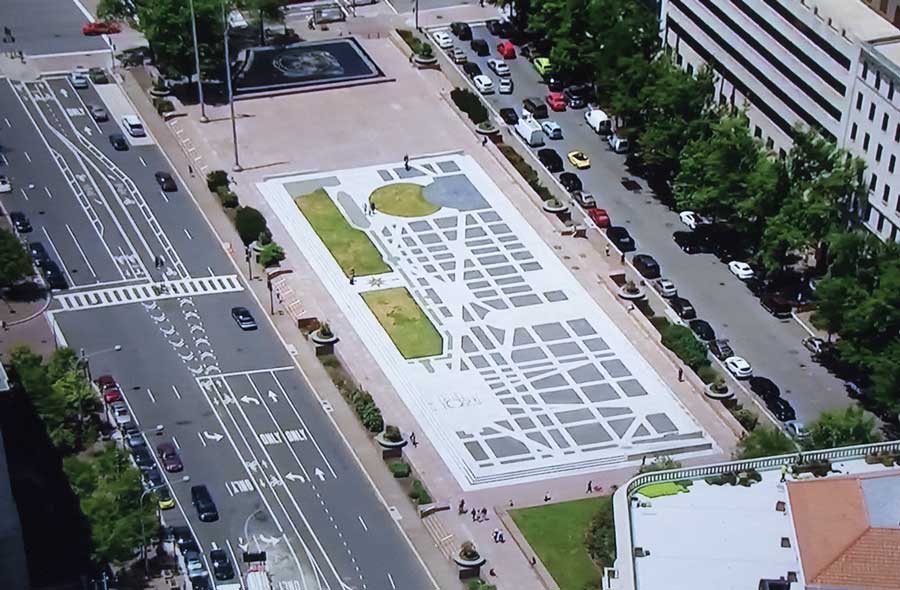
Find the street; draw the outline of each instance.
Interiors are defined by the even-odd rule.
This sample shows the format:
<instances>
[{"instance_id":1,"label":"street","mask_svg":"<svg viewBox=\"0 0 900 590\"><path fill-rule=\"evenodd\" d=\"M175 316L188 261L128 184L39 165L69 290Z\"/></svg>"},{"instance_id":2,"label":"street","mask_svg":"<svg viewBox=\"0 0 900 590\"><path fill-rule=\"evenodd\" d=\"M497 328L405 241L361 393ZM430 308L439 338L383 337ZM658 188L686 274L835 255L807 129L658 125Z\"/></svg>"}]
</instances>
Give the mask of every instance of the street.
<instances>
[{"instance_id":1,"label":"street","mask_svg":"<svg viewBox=\"0 0 900 590\"><path fill-rule=\"evenodd\" d=\"M823 411L846 407L848 400L842 382L813 361L800 341L809 334L794 320L778 320L763 309L759 302L729 270L726 265L710 254L687 255L672 240L673 231L687 231L677 214L652 196L641 179L632 178L625 166L625 155L615 154L608 147L605 140L586 125L583 118L584 109L568 109L564 112L550 112L550 120L556 121L563 129L563 140L546 140L546 147L556 150L562 158L567 172L576 172L586 190L594 194L598 206L608 211L613 225L625 226L638 244L636 253L651 254L660 264L663 276L673 280L680 296L689 299L697 310L697 316L706 320L715 328L717 337L729 339L736 353L750 361L755 375L769 377L782 389L782 395L794 406L801 421L811 422ZM507 60L515 91L510 95L492 94L482 97L495 111L510 106L521 114L523 99L530 97L544 98L549 92L534 67L519 54L514 60ZM493 79L496 87L497 76L487 67L487 59L498 57L495 47L502 40L488 32L484 26L472 26L473 39L485 39L491 51L489 56L479 57L471 50L469 41L462 42L453 36L455 46L463 50L469 61L479 64L483 73ZM566 160L566 153L577 149L583 151L591 157L591 168L577 172ZM628 181L637 181L642 189L633 191L622 184ZM515 146L519 150L531 149L520 142ZM494 113L497 125L506 125Z\"/></svg>"},{"instance_id":2,"label":"street","mask_svg":"<svg viewBox=\"0 0 900 590\"><path fill-rule=\"evenodd\" d=\"M25 239L42 242L65 273L71 290L56 293L51 318L69 347L85 350L92 376L111 374L120 382L130 411L152 447L169 439L180 449L189 483L164 473L179 506L162 514L167 525L189 525L204 552L226 546L239 569L242 550L266 550L270 569L279 588L426 588L434 586L317 398L288 354L255 298L246 290L180 178L176 192L162 193L153 173L172 170L152 141L135 141L128 151L116 152L107 140L110 133L122 133L113 106L93 89L75 90L64 76L25 83L3 80L0 86L4 137L0 173L10 177L15 191L3 197L4 209L26 213L35 228ZM217 522L201 524L190 504L190 486L207 485L221 513ZM229 316L233 306L247 306L258 320L259 330L243 332ZM108 122L94 123L86 106L104 104L111 115Z\"/></svg>"}]
</instances>

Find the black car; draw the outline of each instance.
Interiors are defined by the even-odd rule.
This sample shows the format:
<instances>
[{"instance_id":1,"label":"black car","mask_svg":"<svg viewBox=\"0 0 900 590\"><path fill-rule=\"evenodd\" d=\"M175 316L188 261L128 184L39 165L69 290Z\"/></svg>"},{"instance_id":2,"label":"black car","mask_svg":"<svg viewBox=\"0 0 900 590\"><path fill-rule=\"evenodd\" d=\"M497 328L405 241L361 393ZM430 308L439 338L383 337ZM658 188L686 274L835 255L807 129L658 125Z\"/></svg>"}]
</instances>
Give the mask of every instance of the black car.
<instances>
[{"instance_id":1,"label":"black car","mask_svg":"<svg viewBox=\"0 0 900 590\"><path fill-rule=\"evenodd\" d=\"M554 92L561 92L565 89L565 84L563 80L557 75L552 73L547 73L544 78L547 84L549 91Z\"/></svg>"},{"instance_id":2,"label":"black car","mask_svg":"<svg viewBox=\"0 0 900 590\"><path fill-rule=\"evenodd\" d=\"M498 19L488 19L485 23L487 29L489 33L493 35L500 36L503 29L502 22Z\"/></svg>"},{"instance_id":3,"label":"black car","mask_svg":"<svg viewBox=\"0 0 900 590\"><path fill-rule=\"evenodd\" d=\"M676 231L673 235L673 240L685 253L690 254L702 253L707 251L705 244L694 232L680 231Z\"/></svg>"},{"instance_id":4,"label":"black car","mask_svg":"<svg viewBox=\"0 0 900 590\"><path fill-rule=\"evenodd\" d=\"M199 548L189 527L185 526L178 526L171 529L175 543L181 553L184 554L190 551L199 552Z\"/></svg>"},{"instance_id":5,"label":"black car","mask_svg":"<svg viewBox=\"0 0 900 590\"><path fill-rule=\"evenodd\" d=\"M177 190L176 184L172 176L166 172L160 171L155 173L155 177L156 181L164 192L173 192Z\"/></svg>"},{"instance_id":6,"label":"black car","mask_svg":"<svg viewBox=\"0 0 900 590\"><path fill-rule=\"evenodd\" d=\"M714 330L709 323L701 319L694 319L689 322L689 326L699 339L707 342L715 340L715 334Z\"/></svg>"},{"instance_id":7,"label":"black car","mask_svg":"<svg viewBox=\"0 0 900 590\"><path fill-rule=\"evenodd\" d=\"M759 297L767 292L768 286L765 281L756 277L754 277L743 281L744 285L756 296Z\"/></svg>"},{"instance_id":8,"label":"black car","mask_svg":"<svg viewBox=\"0 0 900 590\"><path fill-rule=\"evenodd\" d=\"M630 235L626 228L619 226L609 226L606 231L607 238L623 253L635 251L636 245L634 240Z\"/></svg>"},{"instance_id":9,"label":"black car","mask_svg":"<svg viewBox=\"0 0 900 590\"><path fill-rule=\"evenodd\" d=\"M771 399L781 398L781 393L780 388L772 381L769 378L753 376L748 379L749 388L762 399L767 401Z\"/></svg>"},{"instance_id":10,"label":"black car","mask_svg":"<svg viewBox=\"0 0 900 590\"><path fill-rule=\"evenodd\" d=\"M17 233L30 233L33 229L26 215L20 212L9 212L9 219L14 228Z\"/></svg>"},{"instance_id":11,"label":"black car","mask_svg":"<svg viewBox=\"0 0 900 590\"><path fill-rule=\"evenodd\" d=\"M587 103L587 99L588 91L585 85L575 85L565 89L563 95L569 108L577 109L585 107Z\"/></svg>"},{"instance_id":12,"label":"black car","mask_svg":"<svg viewBox=\"0 0 900 590\"><path fill-rule=\"evenodd\" d=\"M50 289L60 290L64 290L68 288L68 283L58 265L53 260L47 260L41 267L41 271L46 282Z\"/></svg>"},{"instance_id":13,"label":"black car","mask_svg":"<svg viewBox=\"0 0 900 590\"><path fill-rule=\"evenodd\" d=\"M728 260L741 259L746 257L746 247L740 240L736 238L736 234L733 229L721 224L703 224L697 226L694 232L704 243L707 251L712 253L722 260Z\"/></svg>"},{"instance_id":14,"label":"black car","mask_svg":"<svg viewBox=\"0 0 900 590\"><path fill-rule=\"evenodd\" d=\"M519 119L518 115L515 109L511 108L501 108L499 111L501 118L506 124L510 125L514 125L518 123Z\"/></svg>"},{"instance_id":15,"label":"black car","mask_svg":"<svg viewBox=\"0 0 900 590\"><path fill-rule=\"evenodd\" d=\"M670 304L678 316L686 320L691 320L696 318L696 311L692 304L686 299L682 297L675 297L670 299Z\"/></svg>"},{"instance_id":16,"label":"black car","mask_svg":"<svg viewBox=\"0 0 900 590\"><path fill-rule=\"evenodd\" d=\"M109 135L109 140L111 144L116 151L126 151L129 149L129 145L127 141L123 135L118 133Z\"/></svg>"},{"instance_id":17,"label":"black car","mask_svg":"<svg viewBox=\"0 0 900 590\"><path fill-rule=\"evenodd\" d=\"M762 307L776 317L782 319L791 317L792 307L789 300L777 294L768 294L762 296L760 300Z\"/></svg>"},{"instance_id":18,"label":"black car","mask_svg":"<svg viewBox=\"0 0 900 590\"><path fill-rule=\"evenodd\" d=\"M734 352L727 340L721 339L717 339L709 344L709 350L717 359L723 360L732 356L735 356Z\"/></svg>"},{"instance_id":19,"label":"black car","mask_svg":"<svg viewBox=\"0 0 900 590\"><path fill-rule=\"evenodd\" d=\"M574 173L568 172L560 174L559 180L561 185L570 193L583 190L583 186L581 180Z\"/></svg>"},{"instance_id":20,"label":"black car","mask_svg":"<svg viewBox=\"0 0 900 590\"><path fill-rule=\"evenodd\" d=\"M491 53L488 45L486 41L482 39L472 39L470 43L471 49L479 56L487 56Z\"/></svg>"},{"instance_id":21,"label":"black car","mask_svg":"<svg viewBox=\"0 0 900 590\"><path fill-rule=\"evenodd\" d=\"M460 22L453 22L451 25L451 32L463 41L472 39L472 34L470 26L466 23Z\"/></svg>"},{"instance_id":22,"label":"black car","mask_svg":"<svg viewBox=\"0 0 900 590\"><path fill-rule=\"evenodd\" d=\"M210 552L209 557L214 576L217 581L226 581L234 578L235 574L233 566L225 550L221 549L215 549Z\"/></svg>"},{"instance_id":23,"label":"black car","mask_svg":"<svg viewBox=\"0 0 900 590\"><path fill-rule=\"evenodd\" d=\"M33 260L36 266L43 267L46 262L51 260L48 253L42 243L38 242L31 242L28 246Z\"/></svg>"},{"instance_id":24,"label":"black car","mask_svg":"<svg viewBox=\"0 0 900 590\"><path fill-rule=\"evenodd\" d=\"M539 149L537 153L539 161L552 173L563 171L563 162L561 157L555 150L548 148Z\"/></svg>"},{"instance_id":25,"label":"black car","mask_svg":"<svg viewBox=\"0 0 900 590\"><path fill-rule=\"evenodd\" d=\"M780 397L767 400L764 400L768 408L780 421L785 422L796 419L796 413L794 409L788 401Z\"/></svg>"},{"instance_id":26,"label":"black car","mask_svg":"<svg viewBox=\"0 0 900 590\"><path fill-rule=\"evenodd\" d=\"M219 516L216 506L206 485L191 486L191 493L192 503L197 511L199 519L203 522L210 522L218 520Z\"/></svg>"},{"instance_id":27,"label":"black car","mask_svg":"<svg viewBox=\"0 0 900 590\"><path fill-rule=\"evenodd\" d=\"M257 323L248 309L244 307L234 307L231 311L231 315L234 320L242 330L253 330L257 329Z\"/></svg>"},{"instance_id":28,"label":"black car","mask_svg":"<svg viewBox=\"0 0 900 590\"><path fill-rule=\"evenodd\" d=\"M152 453L147 446L138 446L133 449L132 456L137 467L142 471L151 471L156 468L156 463Z\"/></svg>"},{"instance_id":29,"label":"black car","mask_svg":"<svg viewBox=\"0 0 900 590\"><path fill-rule=\"evenodd\" d=\"M650 279L655 279L660 277L661 275L660 267L658 263L652 256L644 254L637 254L632 260L633 265L638 272L645 278Z\"/></svg>"},{"instance_id":30,"label":"black car","mask_svg":"<svg viewBox=\"0 0 900 590\"><path fill-rule=\"evenodd\" d=\"M473 62L468 62L463 64L462 68L465 74L472 78L478 75L482 75L482 70L478 64Z\"/></svg>"},{"instance_id":31,"label":"black car","mask_svg":"<svg viewBox=\"0 0 900 590\"><path fill-rule=\"evenodd\" d=\"M143 475L146 486L146 489L152 489L164 486L166 482L157 466L154 465L153 468L144 471Z\"/></svg>"}]
</instances>

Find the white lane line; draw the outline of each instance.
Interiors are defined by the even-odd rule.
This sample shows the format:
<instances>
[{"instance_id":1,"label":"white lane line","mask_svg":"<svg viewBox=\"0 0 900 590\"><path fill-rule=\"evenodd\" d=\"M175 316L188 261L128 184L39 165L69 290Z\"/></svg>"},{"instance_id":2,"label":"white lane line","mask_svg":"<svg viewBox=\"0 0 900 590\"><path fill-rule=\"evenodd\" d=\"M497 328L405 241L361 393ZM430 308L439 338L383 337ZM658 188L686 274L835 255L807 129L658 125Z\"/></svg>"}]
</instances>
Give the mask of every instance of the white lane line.
<instances>
[{"instance_id":1,"label":"white lane line","mask_svg":"<svg viewBox=\"0 0 900 590\"><path fill-rule=\"evenodd\" d=\"M48 198L52 199L53 197L52 193L51 192L48 187L45 186L44 189L48 197Z\"/></svg>"},{"instance_id":2,"label":"white lane line","mask_svg":"<svg viewBox=\"0 0 900 590\"><path fill-rule=\"evenodd\" d=\"M147 392L147 393L152 403L156 404L156 400L151 390L148 387Z\"/></svg>"},{"instance_id":3,"label":"white lane line","mask_svg":"<svg viewBox=\"0 0 900 590\"><path fill-rule=\"evenodd\" d=\"M391 574L389 573L387 573L388 580L391 586L394 590L396 590L396 586L393 579Z\"/></svg>"},{"instance_id":4,"label":"white lane line","mask_svg":"<svg viewBox=\"0 0 900 590\"><path fill-rule=\"evenodd\" d=\"M20 191L26 201L29 201L29 198L25 190L26 189L20 189Z\"/></svg>"},{"instance_id":5,"label":"white lane line","mask_svg":"<svg viewBox=\"0 0 900 590\"><path fill-rule=\"evenodd\" d=\"M42 231L43 231L50 245L53 252L56 256L65 274L69 280L69 285L76 285L76 284L68 270L55 244L47 231L46 227L42 227Z\"/></svg>"},{"instance_id":6,"label":"white lane line","mask_svg":"<svg viewBox=\"0 0 900 590\"><path fill-rule=\"evenodd\" d=\"M181 399L181 396L177 388L173 385L172 388L175 396L179 399Z\"/></svg>"},{"instance_id":7,"label":"white lane line","mask_svg":"<svg viewBox=\"0 0 900 590\"><path fill-rule=\"evenodd\" d=\"M146 162L141 155L140 157L139 155L139 160L144 167L147 167L147 163Z\"/></svg>"},{"instance_id":8,"label":"white lane line","mask_svg":"<svg viewBox=\"0 0 900 590\"><path fill-rule=\"evenodd\" d=\"M309 435L310 440L312 441L322 459L325 463L332 476L337 480L337 475L318 443L315 436L313 435L305 421L300 414L277 375L272 373L271 377L276 382L284 397L287 401L298 420Z\"/></svg>"},{"instance_id":9,"label":"white lane line","mask_svg":"<svg viewBox=\"0 0 900 590\"><path fill-rule=\"evenodd\" d=\"M204 438L200 432L198 432L197 435L204 447L208 446L207 445L206 440L205 442Z\"/></svg>"},{"instance_id":10,"label":"white lane line","mask_svg":"<svg viewBox=\"0 0 900 590\"><path fill-rule=\"evenodd\" d=\"M226 544L229 552L231 556L232 562L238 569L238 573L240 573L240 565L238 565L242 562L237 559L236 555L231 543L230 544L230 539L226 539ZM242 590L246 588L244 584L244 580L242 575L237 575Z\"/></svg>"},{"instance_id":11,"label":"white lane line","mask_svg":"<svg viewBox=\"0 0 900 590\"><path fill-rule=\"evenodd\" d=\"M0 158L5 166L9 164L8 160L5 156L4 154L0 153Z\"/></svg>"},{"instance_id":12,"label":"white lane line","mask_svg":"<svg viewBox=\"0 0 900 590\"><path fill-rule=\"evenodd\" d=\"M65 224L67 230L82 257L89 269L94 278L98 278L91 264L69 225Z\"/></svg>"},{"instance_id":13,"label":"white lane line","mask_svg":"<svg viewBox=\"0 0 900 590\"><path fill-rule=\"evenodd\" d=\"M28 162L31 163L32 161L32 160L29 155L27 151L23 151L24 154Z\"/></svg>"},{"instance_id":14,"label":"white lane line","mask_svg":"<svg viewBox=\"0 0 900 590\"><path fill-rule=\"evenodd\" d=\"M215 276L215 274L211 268L212 267L207 266L207 270L209 271L210 276Z\"/></svg>"},{"instance_id":15,"label":"white lane line","mask_svg":"<svg viewBox=\"0 0 900 590\"><path fill-rule=\"evenodd\" d=\"M11 128L11 124L8 118L4 117L4 121L8 128Z\"/></svg>"},{"instance_id":16,"label":"white lane line","mask_svg":"<svg viewBox=\"0 0 900 590\"><path fill-rule=\"evenodd\" d=\"M167 203L169 203L169 200L165 192L163 191L160 192L160 193L162 197L165 201Z\"/></svg>"},{"instance_id":17,"label":"white lane line","mask_svg":"<svg viewBox=\"0 0 900 590\"><path fill-rule=\"evenodd\" d=\"M358 516L358 519L361 525L366 532L368 532L368 528L366 524L361 516Z\"/></svg>"},{"instance_id":18,"label":"white lane line","mask_svg":"<svg viewBox=\"0 0 900 590\"><path fill-rule=\"evenodd\" d=\"M191 235L185 227L183 230L188 239L191 240L193 239Z\"/></svg>"},{"instance_id":19,"label":"white lane line","mask_svg":"<svg viewBox=\"0 0 900 590\"><path fill-rule=\"evenodd\" d=\"M245 376L257 374L284 371L291 371L296 368L293 366L283 366L281 367L277 367L266 369L261 369L245 371L241 371L226 373L219 373L214 376L197 378L197 382L218 380L220 378L225 378L239 376Z\"/></svg>"},{"instance_id":20,"label":"white lane line","mask_svg":"<svg viewBox=\"0 0 900 590\"><path fill-rule=\"evenodd\" d=\"M140 427L140 422L137 416L129 402L127 396L123 396L122 398L128 408L129 414L134 422L136 426Z\"/></svg>"},{"instance_id":21,"label":"white lane line","mask_svg":"<svg viewBox=\"0 0 900 590\"><path fill-rule=\"evenodd\" d=\"M175 436L172 436L172 441L176 449L180 450L180 445L177 440Z\"/></svg>"},{"instance_id":22,"label":"white lane line","mask_svg":"<svg viewBox=\"0 0 900 590\"><path fill-rule=\"evenodd\" d=\"M197 151L195 147L191 147L186 150L190 153L191 152Z\"/></svg>"}]
</instances>

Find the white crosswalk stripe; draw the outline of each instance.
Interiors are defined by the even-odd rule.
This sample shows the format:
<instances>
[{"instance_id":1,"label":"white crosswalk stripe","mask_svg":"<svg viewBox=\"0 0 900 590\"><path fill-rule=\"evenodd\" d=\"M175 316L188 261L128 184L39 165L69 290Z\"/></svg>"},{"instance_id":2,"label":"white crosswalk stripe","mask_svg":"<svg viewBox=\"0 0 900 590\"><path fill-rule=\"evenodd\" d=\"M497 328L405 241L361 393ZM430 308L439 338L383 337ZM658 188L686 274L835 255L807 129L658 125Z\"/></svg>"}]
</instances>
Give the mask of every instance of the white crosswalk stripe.
<instances>
[{"instance_id":1,"label":"white crosswalk stripe","mask_svg":"<svg viewBox=\"0 0 900 590\"><path fill-rule=\"evenodd\" d=\"M59 304L62 310L74 310L104 307L174 298L187 297L242 291L243 287L236 274L216 276L180 279L163 282L148 283L69 293L54 296L54 300Z\"/></svg>"}]
</instances>

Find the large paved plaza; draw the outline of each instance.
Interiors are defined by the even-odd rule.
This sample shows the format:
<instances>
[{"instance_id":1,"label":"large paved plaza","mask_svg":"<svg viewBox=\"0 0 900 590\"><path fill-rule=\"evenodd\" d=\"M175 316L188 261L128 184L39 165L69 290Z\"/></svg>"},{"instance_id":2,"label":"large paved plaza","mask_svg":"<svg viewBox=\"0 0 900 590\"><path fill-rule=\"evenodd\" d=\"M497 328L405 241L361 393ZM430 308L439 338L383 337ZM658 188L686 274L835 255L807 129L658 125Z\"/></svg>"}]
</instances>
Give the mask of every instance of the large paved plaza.
<instances>
[{"instance_id":1,"label":"large paved plaza","mask_svg":"<svg viewBox=\"0 0 900 590\"><path fill-rule=\"evenodd\" d=\"M411 161L409 171L400 163L297 176L283 176L260 183L258 188L359 335L462 486L469 489L617 467L636 462L646 453L682 455L712 452L715 446L653 370L470 156L453 154ZM405 347L403 330L413 324L391 314L372 306L372 298L406 289L440 335L436 349ZM321 189L355 229L362 230L371 243L333 241L316 219L306 199L323 199ZM399 182L418 192L415 217L367 211L372 193ZM358 268L348 254L375 247L384 261L358 256ZM424 322L425 341L431 327Z\"/></svg>"}]
</instances>

